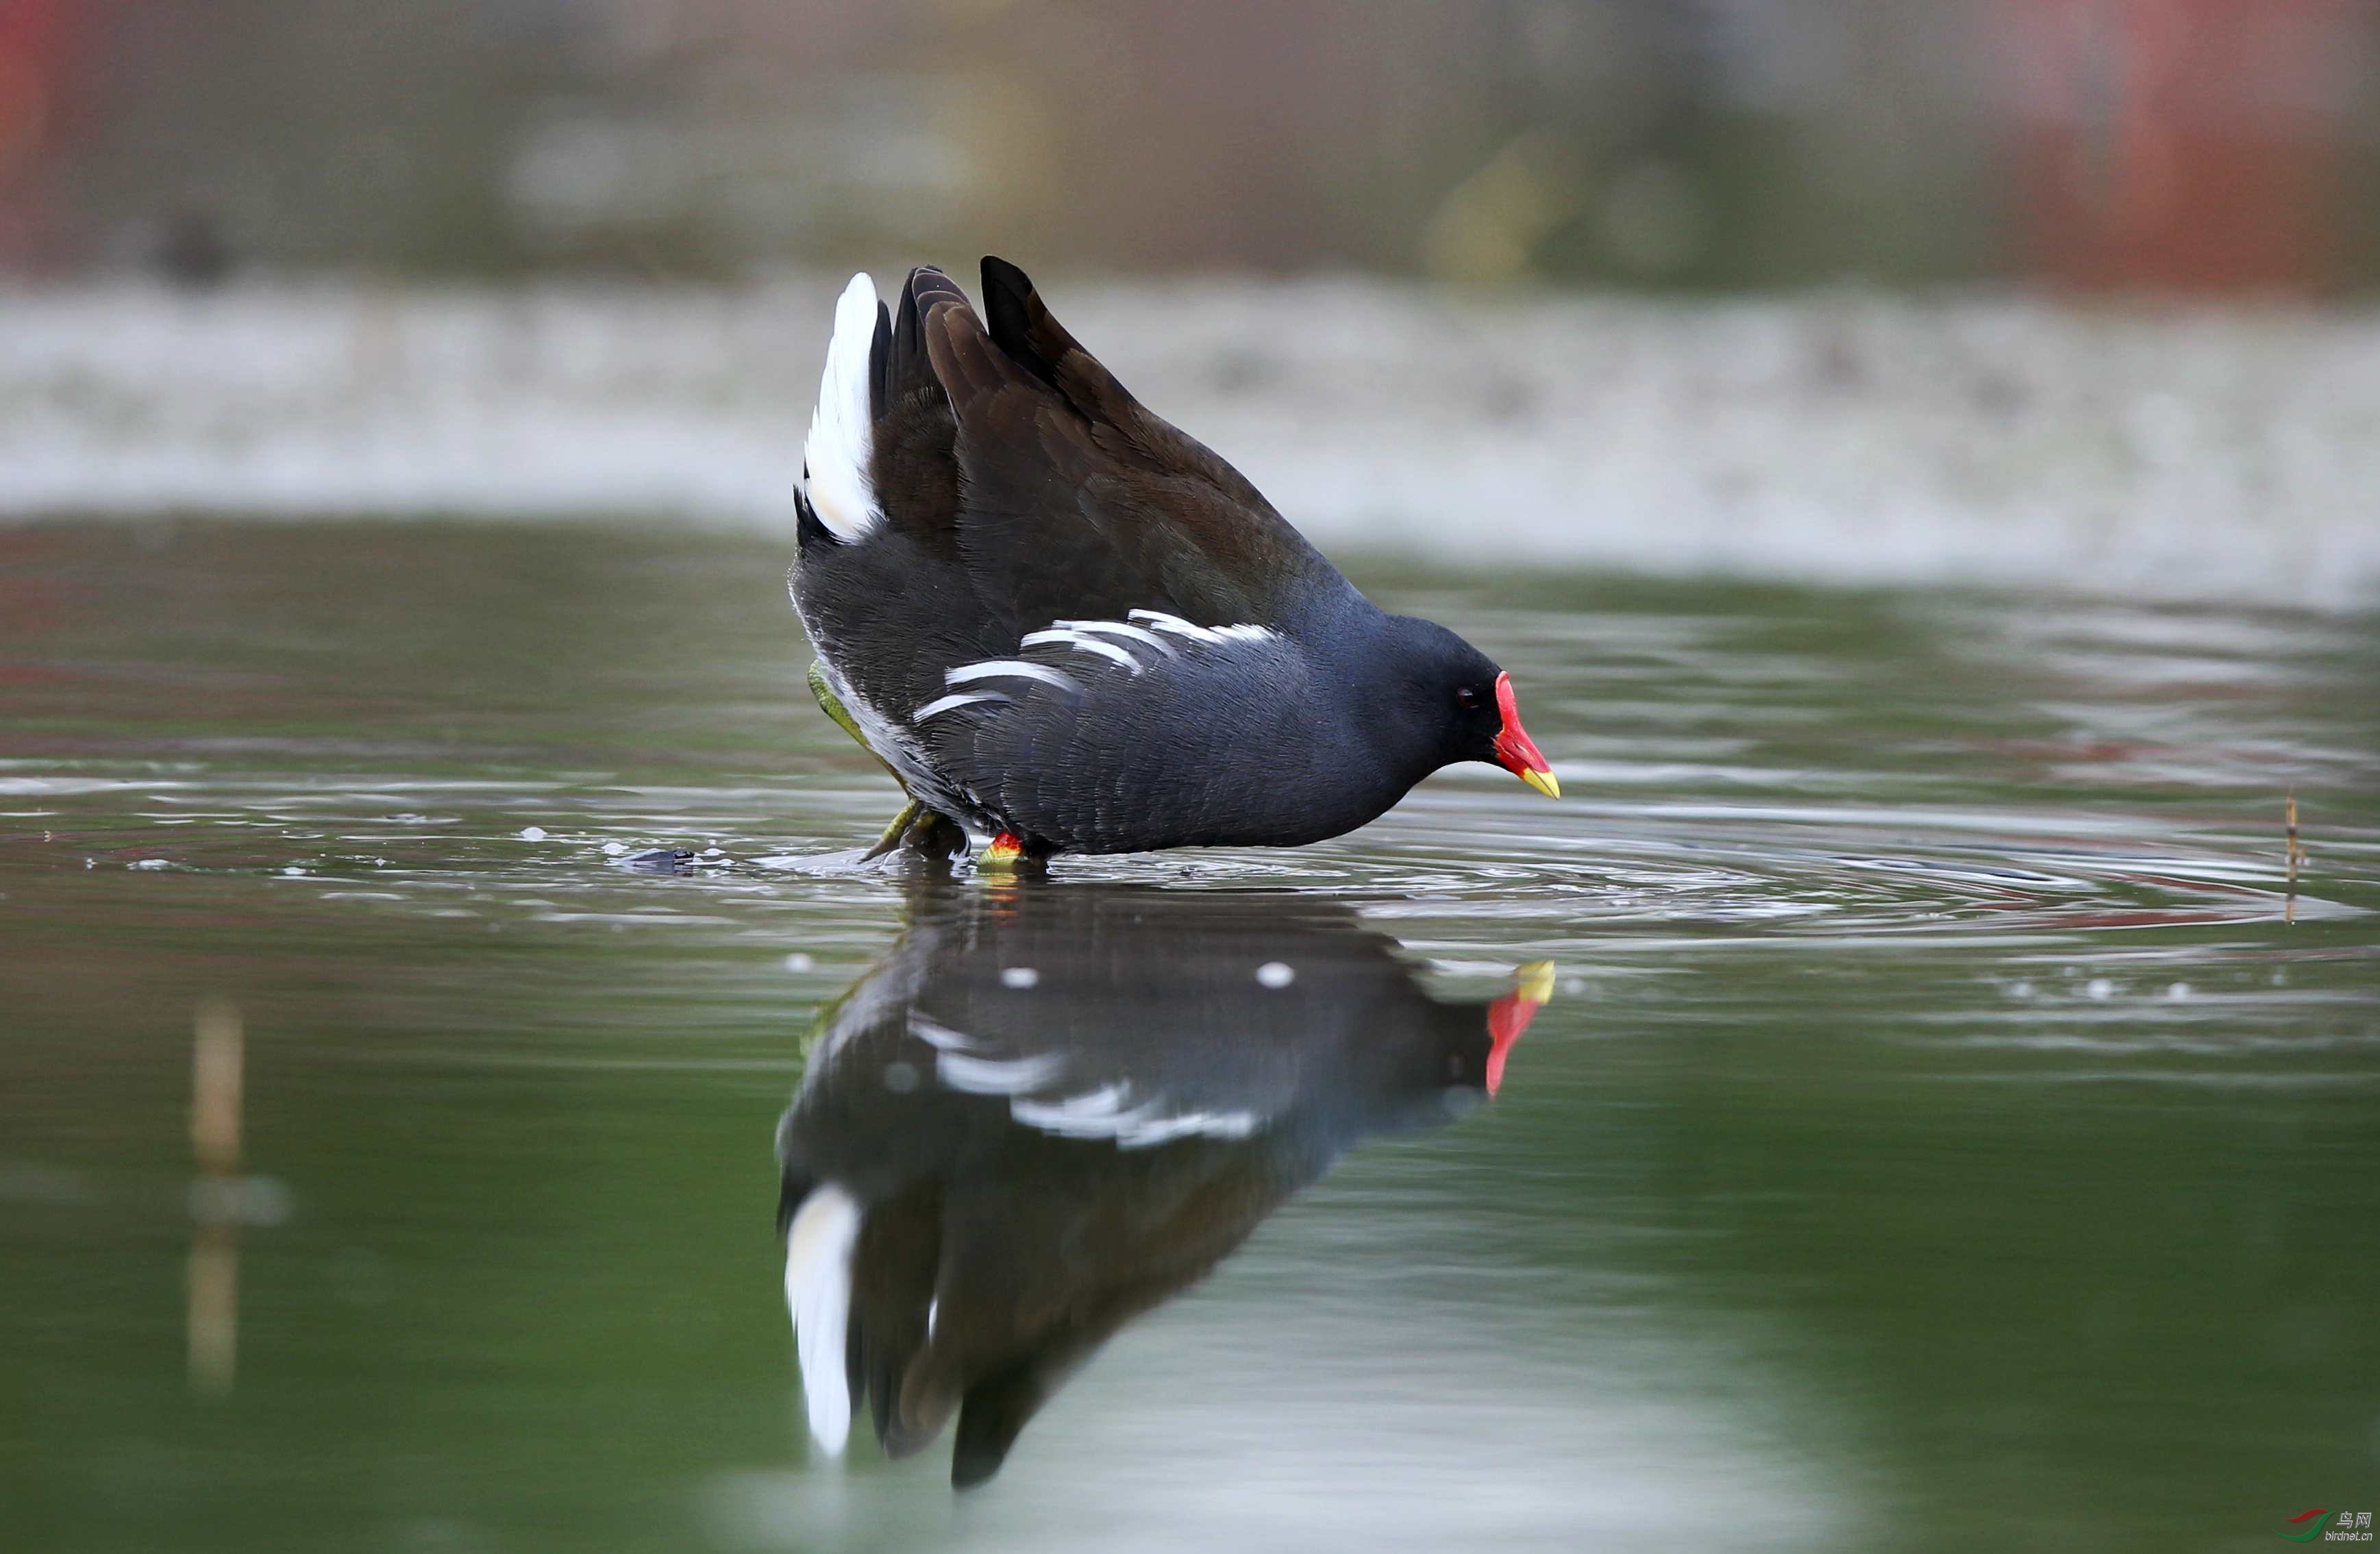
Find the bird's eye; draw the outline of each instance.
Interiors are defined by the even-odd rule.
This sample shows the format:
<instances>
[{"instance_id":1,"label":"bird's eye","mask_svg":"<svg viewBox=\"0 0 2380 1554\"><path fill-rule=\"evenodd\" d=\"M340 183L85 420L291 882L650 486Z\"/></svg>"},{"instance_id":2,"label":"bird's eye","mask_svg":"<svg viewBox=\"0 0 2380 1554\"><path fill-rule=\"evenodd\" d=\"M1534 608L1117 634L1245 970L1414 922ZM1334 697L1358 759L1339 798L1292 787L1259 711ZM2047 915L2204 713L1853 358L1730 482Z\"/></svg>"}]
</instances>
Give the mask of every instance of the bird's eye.
<instances>
[{"instance_id":1,"label":"bird's eye","mask_svg":"<svg viewBox=\"0 0 2380 1554\"><path fill-rule=\"evenodd\" d=\"M1458 688L1455 694L1455 698L1459 707L1468 710L1476 708L1480 703L1480 696L1476 688L1467 686Z\"/></svg>"}]
</instances>

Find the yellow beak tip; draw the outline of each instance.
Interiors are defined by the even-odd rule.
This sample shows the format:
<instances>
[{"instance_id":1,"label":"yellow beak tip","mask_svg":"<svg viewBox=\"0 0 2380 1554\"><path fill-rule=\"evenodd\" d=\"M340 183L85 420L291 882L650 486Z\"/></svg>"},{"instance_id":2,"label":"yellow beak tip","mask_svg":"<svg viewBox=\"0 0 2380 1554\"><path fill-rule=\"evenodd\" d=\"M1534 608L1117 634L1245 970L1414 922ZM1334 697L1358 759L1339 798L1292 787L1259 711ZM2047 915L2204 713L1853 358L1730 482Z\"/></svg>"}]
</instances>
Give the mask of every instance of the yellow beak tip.
<instances>
[{"instance_id":1,"label":"yellow beak tip","mask_svg":"<svg viewBox=\"0 0 2380 1554\"><path fill-rule=\"evenodd\" d=\"M1519 773L1521 780L1548 798L1559 800L1560 794L1559 783L1551 772L1533 770L1524 770Z\"/></svg>"},{"instance_id":2,"label":"yellow beak tip","mask_svg":"<svg viewBox=\"0 0 2380 1554\"><path fill-rule=\"evenodd\" d=\"M1550 1002L1554 990L1556 965L1551 960L1526 963L1515 971L1515 989L1523 1000L1539 1005Z\"/></svg>"}]
</instances>

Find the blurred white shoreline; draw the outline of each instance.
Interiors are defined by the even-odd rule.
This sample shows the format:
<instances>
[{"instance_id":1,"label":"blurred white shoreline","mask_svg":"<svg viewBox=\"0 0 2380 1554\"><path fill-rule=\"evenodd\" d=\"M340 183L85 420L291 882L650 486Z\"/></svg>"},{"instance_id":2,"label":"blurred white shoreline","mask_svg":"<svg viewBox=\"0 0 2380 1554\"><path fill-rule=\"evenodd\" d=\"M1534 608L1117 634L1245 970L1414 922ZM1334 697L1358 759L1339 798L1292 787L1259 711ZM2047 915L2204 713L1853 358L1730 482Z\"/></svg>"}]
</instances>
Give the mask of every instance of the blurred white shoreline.
<instances>
[{"instance_id":1,"label":"blurred white shoreline","mask_svg":"<svg viewBox=\"0 0 2380 1554\"><path fill-rule=\"evenodd\" d=\"M1383 283L1323 280L1044 285L1059 316L1146 401L1233 461L1325 549L1415 553L1477 568L1535 563L1833 582L1969 583L2339 607L2380 597L2380 309L2192 308L2162 312L2011 298L1913 298L1846 292L1752 300L1667 301L1552 293L1468 296ZM836 286L824 277L717 290L540 284L516 290L433 290L330 282L242 285L196 297L128 284L0 290L0 520L205 513L285 517L627 518L791 535L791 488Z\"/></svg>"}]
</instances>

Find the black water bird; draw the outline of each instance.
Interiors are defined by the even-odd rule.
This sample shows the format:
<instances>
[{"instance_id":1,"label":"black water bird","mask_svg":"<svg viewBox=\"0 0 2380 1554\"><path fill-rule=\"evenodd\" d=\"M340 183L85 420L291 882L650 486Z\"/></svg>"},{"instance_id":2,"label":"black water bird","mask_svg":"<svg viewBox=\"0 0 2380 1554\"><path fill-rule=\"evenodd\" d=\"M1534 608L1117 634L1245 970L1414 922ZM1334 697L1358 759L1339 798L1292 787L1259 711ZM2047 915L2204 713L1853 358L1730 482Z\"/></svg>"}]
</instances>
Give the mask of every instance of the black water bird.
<instances>
[{"instance_id":1,"label":"black water bird","mask_svg":"<svg viewBox=\"0 0 2380 1554\"><path fill-rule=\"evenodd\" d=\"M778 1131L786 1283L812 1437L829 1453L843 1449L854 1411L865 1408L888 1455L918 1451L956 1414L953 1481L963 1488L994 1475L1035 1411L1119 1328L1205 1274L1266 1217L1366 1134L1441 1121L1500 1086L1506 1054L1550 992L1550 966L1524 967L1513 990L1488 1003L1437 1001L1417 985L1389 937L1364 929L1348 908L1293 895L1093 887L996 897L963 894L945 885L921 896L893 953L820 1018L802 1084Z\"/></svg>"},{"instance_id":2,"label":"black water bird","mask_svg":"<svg viewBox=\"0 0 2380 1554\"><path fill-rule=\"evenodd\" d=\"M1367 824L1430 772L1461 760L1496 763L1558 797L1549 765L1521 724L1509 675L1468 642L1435 623L1386 613L1368 601L1229 464L1141 405L1056 322L1021 270L986 257L981 317L941 271L915 270L889 310L863 273L842 295L804 459L790 594L819 654L810 680L822 707L891 770L912 801L878 844L948 854L964 845L962 827L995 837L992 858L1221 844L1302 845Z\"/></svg>"}]
</instances>

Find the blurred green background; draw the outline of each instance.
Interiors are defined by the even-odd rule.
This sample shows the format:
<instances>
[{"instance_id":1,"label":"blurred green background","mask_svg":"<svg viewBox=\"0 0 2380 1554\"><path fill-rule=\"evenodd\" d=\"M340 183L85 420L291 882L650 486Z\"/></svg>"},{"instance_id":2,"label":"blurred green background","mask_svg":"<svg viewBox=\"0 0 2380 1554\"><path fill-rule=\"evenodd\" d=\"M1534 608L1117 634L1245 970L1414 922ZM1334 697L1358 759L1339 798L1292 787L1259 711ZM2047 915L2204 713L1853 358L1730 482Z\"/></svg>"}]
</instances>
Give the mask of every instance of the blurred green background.
<instances>
[{"instance_id":1,"label":"blurred green background","mask_svg":"<svg viewBox=\"0 0 2380 1554\"><path fill-rule=\"evenodd\" d=\"M2099 288L2326 291L2380 280L2380 12L2365 0L1240 0L1189 6L1136 0L6 0L0 4L0 263L42 273L144 262L202 272L220 260L456 276L563 270L719 277L783 263L841 265L887 252L1017 251L1081 271L1344 271L1490 281L1533 277L1692 289L2010 277Z\"/></svg>"}]
</instances>

